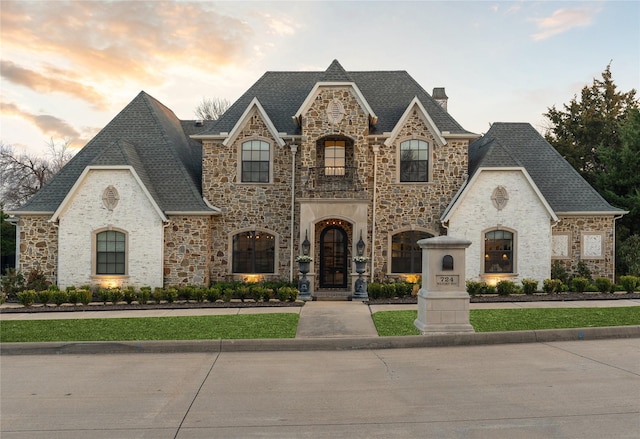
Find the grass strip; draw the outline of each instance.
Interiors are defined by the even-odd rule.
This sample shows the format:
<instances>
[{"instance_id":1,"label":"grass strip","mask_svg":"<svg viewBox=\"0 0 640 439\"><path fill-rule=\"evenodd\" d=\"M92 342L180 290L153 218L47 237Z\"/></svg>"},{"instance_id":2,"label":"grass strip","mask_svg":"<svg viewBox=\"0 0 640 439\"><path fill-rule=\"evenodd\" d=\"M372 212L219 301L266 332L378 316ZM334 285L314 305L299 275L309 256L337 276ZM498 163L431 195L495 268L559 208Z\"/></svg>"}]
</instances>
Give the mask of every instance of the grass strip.
<instances>
[{"instance_id":1,"label":"grass strip","mask_svg":"<svg viewBox=\"0 0 640 439\"><path fill-rule=\"evenodd\" d=\"M299 317L298 313L277 313L273 314L252 314L205 316L129 318L45 320L0 321L0 342L94 341L161 340L243 339L278 338L295 338Z\"/></svg>"},{"instance_id":2,"label":"grass strip","mask_svg":"<svg viewBox=\"0 0 640 439\"><path fill-rule=\"evenodd\" d=\"M476 332L488 332L572 328L615 326L640 325L640 307L616 307L612 308L544 308L470 310L470 322ZM373 314L374 323L380 336L395 336L416 335L420 334L413 323L417 316L417 310L408 311L383 311Z\"/></svg>"}]
</instances>

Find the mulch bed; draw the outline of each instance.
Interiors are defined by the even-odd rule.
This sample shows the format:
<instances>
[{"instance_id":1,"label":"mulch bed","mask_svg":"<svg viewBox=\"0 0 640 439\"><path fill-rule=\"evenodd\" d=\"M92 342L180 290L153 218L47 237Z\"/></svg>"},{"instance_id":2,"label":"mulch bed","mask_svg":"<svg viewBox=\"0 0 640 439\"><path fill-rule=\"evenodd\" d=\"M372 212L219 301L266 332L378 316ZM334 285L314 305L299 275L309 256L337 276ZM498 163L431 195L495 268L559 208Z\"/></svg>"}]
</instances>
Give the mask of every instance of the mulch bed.
<instances>
[{"instance_id":1,"label":"mulch bed","mask_svg":"<svg viewBox=\"0 0 640 439\"><path fill-rule=\"evenodd\" d=\"M123 310L183 309L206 308L246 308L269 307L303 307L305 302L301 301L291 302L270 301L266 302L257 302L249 301L243 302L235 301L229 302L195 302L153 303L149 303L144 305L135 303L129 305L122 303L115 305L109 303L105 304L95 302L90 305L75 305L65 304L61 306L36 304L26 308L22 306L14 307L0 307L0 313L27 313L60 312L106 311ZM612 294L592 293L570 293L526 295L522 294L506 296L489 295L471 296L470 303L521 302L550 301L619 300L640 299L640 293L619 293ZM374 305L385 304L417 304L417 296L399 298L369 299L366 303Z\"/></svg>"},{"instance_id":2,"label":"mulch bed","mask_svg":"<svg viewBox=\"0 0 640 439\"><path fill-rule=\"evenodd\" d=\"M612 300L619 300L640 299L640 293L619 293L614 294L592 293L570 293L548 294L539 294L527 295L521 294L505 296L493 295L487 295L471 296L470 303L488 303L513 302L559 301ZM414 296L399 298L369 299L369 304L417 304L417 297Z\"/></svg>"},{"instance_id":3,"label":"mulch bed","mask_svg":"<svg viewBox=\"0 0 640 439\"><path fill-rule=\"evenodd\" d=\"M0 313L31 313L54 312L72 312L95 311L134 310L177 309L226 308L246 308L269 307L300 307L304 305L303 301L289 302L272 301L266 302L257 302L250 301L242 302L238 301L226 302L181 302L155 304L157 303L140 304L134 303L129 305L125 303L120 303L116 305L99 303L95 302L89 305L75 305L65 304L61 306L35 304L30 307L4 307L0 308Z\"/></svg>"}]
</instances>

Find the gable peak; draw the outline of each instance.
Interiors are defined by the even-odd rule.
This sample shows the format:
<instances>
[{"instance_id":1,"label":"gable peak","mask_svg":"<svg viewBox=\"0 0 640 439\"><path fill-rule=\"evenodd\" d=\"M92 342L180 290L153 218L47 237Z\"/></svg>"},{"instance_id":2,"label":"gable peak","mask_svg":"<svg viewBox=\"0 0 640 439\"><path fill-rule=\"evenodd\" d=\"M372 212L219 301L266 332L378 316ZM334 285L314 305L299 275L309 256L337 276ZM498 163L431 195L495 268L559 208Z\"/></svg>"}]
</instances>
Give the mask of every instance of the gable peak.
<instances>
[{"instance_id":1,"label":"gable peak","mask_svg":"<svg viewBox=\"0 0 640 439\"><path fill-rule=\"evenodd\" d=\"M329 67L325 71L322 76L321 82L353 82L353 80L337 60L333 60Z\"/></svg>"}]
</instances>

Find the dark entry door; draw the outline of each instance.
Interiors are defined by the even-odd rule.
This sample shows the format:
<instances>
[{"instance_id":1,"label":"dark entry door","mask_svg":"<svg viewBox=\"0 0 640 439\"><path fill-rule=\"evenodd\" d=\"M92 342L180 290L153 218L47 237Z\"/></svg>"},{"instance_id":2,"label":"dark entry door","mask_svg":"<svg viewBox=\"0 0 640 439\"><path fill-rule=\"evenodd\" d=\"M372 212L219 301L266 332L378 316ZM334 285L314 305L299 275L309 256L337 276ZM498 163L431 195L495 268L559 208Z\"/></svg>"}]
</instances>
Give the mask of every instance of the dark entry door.
<instances>
[{"instance_id":1,"label":"dark entry door","mask_svg":"<svg viewBox=\"0 0 640 439\"><path fill-rule=\"evenodd\" d=\"M346 231L342 228L337 226L332 226L323 230L320 237L320 277L319 282L320 288L347 288L347 248L348 240Z\"/></svg>"}]
</instances>

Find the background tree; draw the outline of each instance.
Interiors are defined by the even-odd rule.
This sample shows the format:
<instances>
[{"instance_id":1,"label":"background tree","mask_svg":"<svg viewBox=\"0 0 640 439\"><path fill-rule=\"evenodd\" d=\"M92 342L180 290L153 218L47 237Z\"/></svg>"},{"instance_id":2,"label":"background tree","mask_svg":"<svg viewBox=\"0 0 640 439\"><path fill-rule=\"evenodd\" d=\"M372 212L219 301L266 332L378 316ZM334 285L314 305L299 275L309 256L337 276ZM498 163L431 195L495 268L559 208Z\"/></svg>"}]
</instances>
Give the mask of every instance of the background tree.
<instances>
[{"instance_id":1,"label":"background tree","mask_svg":"<svg viewBox=\"0 0 640 439\"><path fill-rule=\"evenodd\" d=\"M21 206L70 160L73 156L69 148L69 141L55 143L52 138L48 146L48 153L44 156L16 152L11 145L0 143L0 203L8 210Z\"/></svg>"},{"instance_id":2,"label":"background tree","mask_svg":"<svg viewBox=\"0 0 640 439\"><path fill-rule=\"evenodd\" d=\"M196 108L195 112L196 118L204 120L216 120L230 107L230 103L227 99L213 98L203 98Z\"/></svg>"},{"instance_id":3,"label":"background tree","mask_svg":"<svg viewBox=\"0 0 640 439\"><path fill-rule=\"evenodd\" d=\"M595 79L590 87L586 86L581 90L580 100L576 96L560 110L552 106L545 115L551 123L545 137L598 192L611 204L630 212L616 222L616 250L617 274L630 273L638 268L633 262L639 253L640 233L640 113L635 88L625 93L618 91L608 65L602 75L602 79Z\"/></svg>"},{"instance_id":4,"label":"background tree","mask_svg":"<svg viewBox=\"0 0 640 439\"><path fill-rule=\"evenodd\" d=\"M635 88L626 93L618 92L613 79L609 64L602 74L602 79L594 79L592 85L583 87L579 100L576 96L560 110L553 106L543 115L551 122L545 137L589 183L594 184L597 178L597 174L603 171L603 167L599 152L605 149L619 150L621 142L619 128L627 119L630 109L638 107L638 102L635 97Z\"/></svg>"},{"instance_id":5,"label":"background tree","mask_svg":"<svg viewBox=\"0 0 640 439\"><path fill-rule=\"evenodd\" d=\"M16 239L15 232L16 234L15 226L7 221L8 217L4 212L3 208L0 204L0 275L4 274L6 269L14 267L15 263L15 253Z\"/></svg>"}]
</instances>

